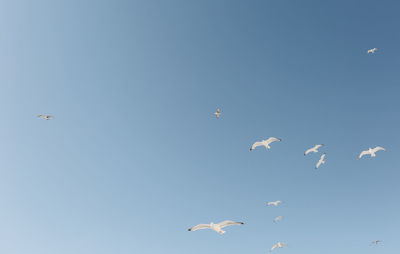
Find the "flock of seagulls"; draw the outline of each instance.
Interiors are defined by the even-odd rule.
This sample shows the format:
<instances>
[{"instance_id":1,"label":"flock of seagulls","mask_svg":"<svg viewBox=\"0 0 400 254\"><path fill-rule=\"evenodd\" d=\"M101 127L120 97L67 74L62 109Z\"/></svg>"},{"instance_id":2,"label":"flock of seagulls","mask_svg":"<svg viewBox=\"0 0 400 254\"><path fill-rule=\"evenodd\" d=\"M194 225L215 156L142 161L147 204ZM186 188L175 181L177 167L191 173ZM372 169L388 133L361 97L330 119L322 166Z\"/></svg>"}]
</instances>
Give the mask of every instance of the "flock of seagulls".
<instances>
[{"instance_id":1,"label":"flock of seagulls","mask_svg":"<svg viewBox=\"0 0 400 254\"><path fill-rule=\"evenodd\" d=\"M220 234L224 234L226 232L222 229L228 226L237 225L243 225L243 222L237 222L228 220L216 224L212 222L209 224L200 224L188 229L188 231L195 231L201 229L210 229ZM258 147L263 146L267 150L272 149L270 145L274 142L281 142L283 139L273 137L269 137L268 139L263 140L254 142L250 147L250 151L251 151ZM370 155L370 157L375 157L377 151L387 151L382 147L378 146L374 148L369 148L368 150L362 151L358 158L361 159L365 155ZM319 153L319 149L325 145L323 144L318 144L304 151L304 157L312 153ZM326 153L324 152L320 157L314 169L318 169L321 165L326 163ZM277 248L279 249L288 246L285 242L277 242L271 247L270 252ZM267 202L266 206L274 206L276 207L283 202L280 200L275 201L271 201ZM214 114L217 119L219 119L221 114L220 108L218 108ZM273 222L275 223L283 219L283 216L279 216L275 218L274 217ZM374 53L378 49L374 48L369 50L368 49L368 53ZM372 242L371 245L376 245L382 241L378 240Z\"/></svg>"},{"instance_id":2,"label":"flock of seagulls","mask_svg":"<svg viewBox=\"0 0 400 254\"><path fill-rule=\"evenodd\" d=\"M188 231L196 231L202 229L210 229L222 235L226 232L222 229L229 226L238 225L243 225L245 222L238 222L227 220L219 223L199 224L195 226L188 229ZM270 144L274 142L281 142L283 139L273 137L267 138L269 139L254 142L250 148L250 152L251 151L260 146L264 146L267 150L271 149ZM370 157L374 157L377 155L375 153L379 151L387 151L382 147L378 146L361 152L358 158L359 160L365 155L370 155ZM304 151L304 157L311 153L318 153L320 148L324 146L324 144L318 144ZM326 153L323 153L317 163L314 169L318 169L322 164L325 164ZM282 248L288 246L285 242L278 242L271 247L270 252L277 248ZM54 118L54 116L45 114L41 114L36 117L46 120L50 120ZM267 203L267 206L277 206L282 203L281 199L276 201L271 201ZM217 119L219 119L222 112L219 107L214 114ZM274 217L273 222L275 223L282 220L283 216L279 216L275 218ZM367 51L368 54L374 54L377 48L372 48ZM383 241L377 240L370 243L370 245L377 245Z\"/></svg>"}]
</instances>

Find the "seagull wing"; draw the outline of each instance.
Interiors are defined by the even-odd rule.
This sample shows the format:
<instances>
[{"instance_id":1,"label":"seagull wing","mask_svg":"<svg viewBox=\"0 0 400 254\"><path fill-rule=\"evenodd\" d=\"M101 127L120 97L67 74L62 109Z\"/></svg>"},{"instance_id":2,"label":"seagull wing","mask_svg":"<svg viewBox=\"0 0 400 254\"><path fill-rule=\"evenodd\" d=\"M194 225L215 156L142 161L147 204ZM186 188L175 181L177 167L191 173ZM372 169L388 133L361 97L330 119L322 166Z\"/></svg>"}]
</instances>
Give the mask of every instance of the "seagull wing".
<instances>
[{"instance_id":1,"label":"seagull wing","mask_svg":"<svg viewBox=\"0 0 400 254\"><path fill-rule=\"evenodd\" d=\"M195 231L201 229L206 229L210 228L210 225L208 224L200 224L198 225L197 225L193 227L188 229L188 231Z\"/></svg>"},{"instance_id":2,"label":"seagull wing","mask_svg":"<svg viewBox=\"0 0 400 254\"><path fill-rule=\"evenodd\" d=\"M373 151L374 153L378 151L382 151L380 150L385 151L386 151L386 149L382 147L378 146L374 148Z\"/></svg>"},{"instance_id":3,"label":"seagull wing","mask_svg":"<svg viewBox=\"0 0 400 254\"><path fill-rule=\"evenodd\" d=\"M217 224L222 228L227 227L225 226L238 225L242 225L245 223L241 222L228 221L224 221Z\"/></svg>"},{"instance_id":4,"label":"seagull wing","mask_svg":"<svg viewBox=\"0 0 400 254\"><path fill-rule=\"evenodd\" d=\"M263 146L264 144L261 140L260 142L256 142L251 146L250 151L254 149L259 146Z\"/></svg>"},{"instance_id":5,"label":"seagull wing","mask_svg":"<svg viewBox=\"0 0 400 254\"><path fill-rule=\"evenodd\" d=\"M278 245L276 244L274 244L270 250L271 253Z\"/></svg>"},{"instance_id":6,"label":"seagull wing","mask_svg":"<svg viewBox=\"0 0 400 254\"><path fill-rule=\"evenodd\" d=\"M314 148L309 148L311 149L306 150L304 154L304 156L305 156L314 150L312 149Z\"/></svg>"},{"instance_id":7,"label":"seagull wing","mask_svg":"<svg viewBox=\"0 0 400 254\"><path fill-rule=\"evenodd\" d=\"M267 139L266 142L268 144L269 144L276 141L280 141L282 140L277 138L271 137Z\"/></svg>"},{"instance_id":8,"label":"seagull wing","mask_svg":"<svg viewBox=\"0 0 400 254\"><path fill-rule=\"evenodd\" d=\"M364 151L362 151L359 156L358 159L360 159L365 155L370 154L368 150Z\"/></svg>"}]
</instances>

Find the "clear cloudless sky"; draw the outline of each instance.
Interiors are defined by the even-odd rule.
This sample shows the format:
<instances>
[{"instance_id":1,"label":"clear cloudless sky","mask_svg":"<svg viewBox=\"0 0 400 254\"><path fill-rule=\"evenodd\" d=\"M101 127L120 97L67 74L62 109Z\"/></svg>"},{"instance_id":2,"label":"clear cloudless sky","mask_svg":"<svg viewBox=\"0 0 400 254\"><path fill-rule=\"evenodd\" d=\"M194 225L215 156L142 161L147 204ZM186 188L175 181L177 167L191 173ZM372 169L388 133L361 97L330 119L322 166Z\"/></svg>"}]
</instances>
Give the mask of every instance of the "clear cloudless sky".
<instances>
[{"instance_id":1,"label":"clear cloudless sky","mask_svg":"<svg viewBox=\"0 0 400 254\"><path fill-rule=\"evenodd\" d=\"M285 254L391 254L399 252L400 228L400 138L400 101L400 1L234 0L84 0L2 0L0 6L0 252L6 254L139 254L266 253L277 240L290 245L274 252ZM188 228L201 223L218 222L226 219L246 222L243 226L230 227L224 236L208 230L188 232ZM320 143L325 144L326 164L315 170L320 153L303 157L304 150ZM251 143L271 136L284 139L267 152L263 147L249 152ZM360 152L376 145L387 147L387 152L378 152L376 158L356 160ZM44 112L56 116L51 122L35 118ZM266 207L266 201L284 200L279 207ZM222 111L221 119L216 119L213 114L218 106ZM373 240L383 240L382 246L368 246ZM281 214L284 219L276 224L271 221ZM367 49L378 47L376 54L367 54Z\"/></svg>"}]
</instances>

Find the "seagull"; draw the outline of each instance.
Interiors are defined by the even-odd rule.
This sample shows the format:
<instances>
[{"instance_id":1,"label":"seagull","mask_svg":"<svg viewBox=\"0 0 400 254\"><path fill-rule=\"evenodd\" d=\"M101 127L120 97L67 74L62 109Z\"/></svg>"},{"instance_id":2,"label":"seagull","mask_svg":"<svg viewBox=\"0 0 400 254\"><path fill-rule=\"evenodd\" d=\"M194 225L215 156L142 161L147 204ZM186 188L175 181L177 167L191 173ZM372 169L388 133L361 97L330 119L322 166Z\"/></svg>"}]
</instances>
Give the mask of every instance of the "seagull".
<instances>
[{"instance_id":1,"label":"seagull","mask_svg":"<svg viewBox=\"0 0 400 254\"><path fill-rule=\"evenodd\" d=\"M278 200L276 201L272 201L267 203L267 206L272 206L270 205L278 206L279 203L282 203L282 201Z\"/></svg>"},{"instance_id":2,"label":"seagull","mask_svg":"<svg viewBox=\"0 0 400 254\"><path fill-rule=\"evenodd\" d=\"M51 115L45 115L42 114L38 115L38 118L42 118L46 120L51 120L49 119L55 118Z\"/></svg>"},{"instance_id":3,"label":"seagull","mask_svg":"<svg viewBox=\"0 0 400 254\"><path fill-rule=\"evenodd\" d=\"M217 119L219 119L221 112L221 111L218 107L215 113L214 113Z\"/></svg>"},{"instance_id":4,"label":"seagull","mask_svg":"<svg viewBox=\"0 0 400 254\"><path fill-rule=\"evenodd\" d=\"M376 245L380 243L381 242L383 242L381 240L378 240L371 242L370 246L371 245Z\"/></svg>"},{"instance_id":5,"label":"seagull","mask_svg":"<svg viewBox=\"0 0 400 254\"><path fill-rule=\"evenodd\" d=\"M276 217L273 221L274 222L276 222L282 219L283 217L284 216L280 216Z\"/></svg>"},{"instance_id":6,"label":"seagull","mask_svg":"<svg viewBox=\"0 0 400 254\"><path fill-rule=\"evenodd\" d=\"M287 244L282 242L283 243L279 242L275 244L274 244L270 250L271 253L275 248L279 247L277 248L282 248L286 246L287 246Z\"/></svg>"},{"instance_id":7,"label":"seagull","mask_svg":"<svg viewBox=\"0 0 400 254\"><path fill-rule=\"evenodd\" d=\"M386 149L382 147L378 146L374 148L372 148L374 149L370 148L369 149L361 152L358 158L359 159L360 159L365 155L370 154L372 158L373 157L376 157L376 154L374 154L378 151L386 151Z\"/></svg>"},{"instance_id":8,"label":"seagull","mask_svg":"<svg viewBox=\"0 0 400 254\"><path fill-rule=\"evenodd\" d=\"M316 145L313 147L305 151L304 156L305 156L311 152L317 153L318 152L318 148L322 147L323 146L325 145L323 144L320 144Z\"/></svg>"},{"instance_id":9,"label":"seagull","mask_svg":"<svg viewBox=\"0 0 400 254\"><path fill-rule=\"evenodd\" d=\"M376 50L377 52L377 48L371 48L373 49L369 49L367 52L368 55L370 53L374 54L375 52Z\"/></svg>"},{"instance_id":10,"label":"seagull","mask_svg":"<svg viewBox=\"0 0 400 254\"><path fill-rule=\"evenodd\" d=\"M277 138L271 137L266 140L261 140L263 141L256 142L251 146L250 151L251 151L257 147L260 146L264 146L267 148L265 149L270 149L269 143L270 145L271 143L276 141L280 141L282 140Z\"/></svg>"},{"instance_id":11,"label":"seagull","mask_svg":"<svg viewBox=\"0 0 400 254\"><path fill-rule=\"evenodd\" d=\"M188 231L195 231L201 229L211 229L220 234L224 234L226 232L221 229L227 226L236 225L242 225L245 223L241 222L228 221L224 221L217 224L215 224L212 222L209 224L200 224L188 229Z\"/></svg>"},{"instance_id":12,"label":"seagull","mask_svg":"<svg viewBox=\"0 0 400 254\"><path fill-rule=\"evenodd\" d=\"M317 164L316 165L315 169L318 169L321 164L325 164L326 160L325 162L326 153L325 153L323 154L322 154Z\"/></svg>"}]
</instances>

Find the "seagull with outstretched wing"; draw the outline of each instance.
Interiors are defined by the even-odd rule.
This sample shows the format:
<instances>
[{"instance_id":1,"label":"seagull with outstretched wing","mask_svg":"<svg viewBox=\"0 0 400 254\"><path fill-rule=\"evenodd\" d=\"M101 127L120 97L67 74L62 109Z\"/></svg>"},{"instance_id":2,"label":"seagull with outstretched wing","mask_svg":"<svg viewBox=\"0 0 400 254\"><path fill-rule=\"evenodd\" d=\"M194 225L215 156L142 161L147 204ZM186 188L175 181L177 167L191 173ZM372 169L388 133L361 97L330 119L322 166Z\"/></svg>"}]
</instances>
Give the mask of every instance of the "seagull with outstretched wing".
<instances>
[{"instance_id":1,"label":"seagull with outstretched wing","mask_svg":"<svg viewBox=\"0 0 400 254\"><path fill-rule=\"evenodd\" d=\"M275 248L282 248L286 246L287 246L287 244L282 242L283 243L279 242L275 244L274 244L270 250L271 253Z\"/></svg>"},{"instance_id":2,"label":"seagull with outstretched wing","mask_svg":"<svg viewBox=\"0 0 400 254\"><path fill-rule=\"evenodd\" d=\"M211 229L220 234L224 234L226 232L222 230L222 228L233 225L241 225L245 224L242 222L238 222L232 221L226 220L228 221L225 221L215 224L212 222L209 224L200 224L188 229L188 231L195 231L201 229Z\"/></svg>"},{"instance_id":3,"label":"seagull with outstretched wing","mask_svg":"<svg viewBox=\"0 0 400 254\"><path fill-rule=\"evenodd\" d=\"M43 118L41 119L49 120L53 118L55 118L51 115L47 115L42 114L38 115L38 118Z\"/></svg>"},{"instance_id":4,"label":"seagull with outstretched wing","mask_svg":"<svg viewBox=\"0 0 400 254\"><path fill-rule=\"evenodd\" d=\"M216 111L214 114L218 120L220 117L221 111L218 107Z\"/></svg>"},{"instance_id":5,"label":"seagull with outstretched wing","mask_svg":"<svg viewBox=\"0 0 400 254\"><path fill-rule=\"evenodd\" d=\"M374 149L370 148L369 149L361 152L358 158L359 159L361 159L364 155L368 155L368 154L372 157L376 157L376 154L374 154L378 151L386 151L386 149L382 147L378 146L374 148L372 148Z\"/></svg>"},{"instance_id":6,"label":"seagull with outstretched wing","mask_svg":"<svg viewBox=\"0 0 400 254\"><path fill-rule=\"evenodd\" d=\"M265 149L270 149L270 146L269 145L273 142L279 142L282 140L277 138L271 137L269 138L268 139L257 142L256 142L251 146L250 151L254 150L256 147L260 146L264 146L267 148Z\"/></svg>"},{"instance_id":7,"label":"seagull with outstretched wing","mask_svg":"<svg viewBox=\"0 0 400 254\"><path fill-rule=\"evenodd\" d=\"M367 50L367 54L371 54L369 53L373 54L375 53L376 50L377 52L377 48L374 48Z\"/></svg>"},{"instance_id":8,"label":"seagull with outstretched wing","mask_svg":"<svg viewBox=\"0 0 400 254\"><path fill-rule=\"evenodd\" d=\"M325 164L326 160L325 162L326 153L322 154L318 162L315 167L315 169L318 169L319 168L321 164Z\"/></svg>"},{"instance_id":9,"label":"seagull with outstretched wing","mask_svg":"<svg viewBox=\"0 0 400 254\"><path fill-rule=\"evenodd\" d=\"M273 206L271 205L277 206L279 206L277 205L283 202L280 200L276 200L278 201L271 201L267 203L267 206Z\"/></svg>"},{"instance_id":10,"label":"seagull with outstretched wing","mask_svg":"<svg viewBox=\"0 0 400 254\"><path fill-rule=\"evenodd\" d=\"M320 144L316 145L313 147L305 151L304 156L305 156L310 153L312 152L317 153L318 153L318 149L323 146L324 146L323 144Z\"/></svg>"}]
</instances>

